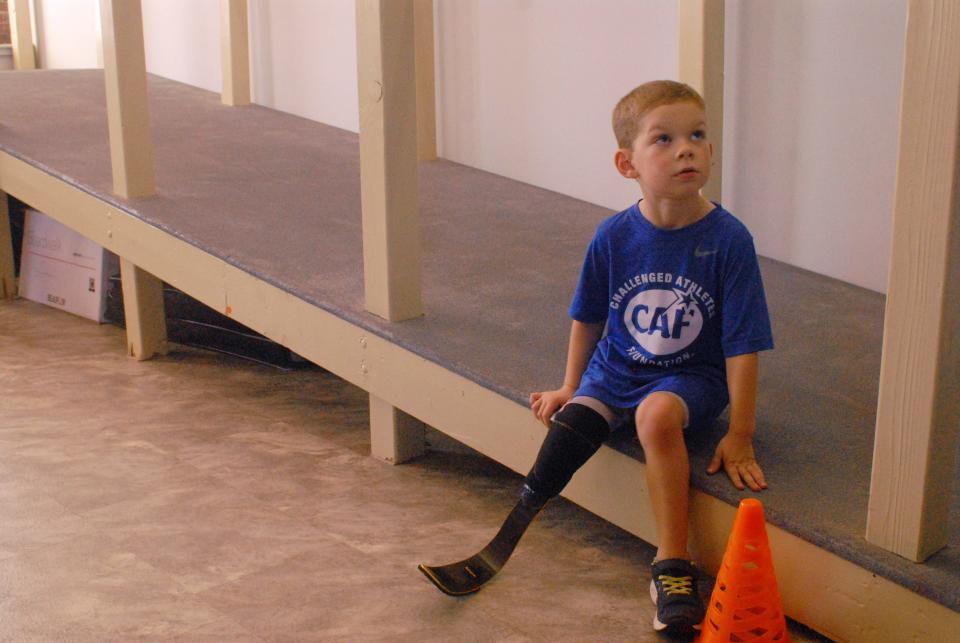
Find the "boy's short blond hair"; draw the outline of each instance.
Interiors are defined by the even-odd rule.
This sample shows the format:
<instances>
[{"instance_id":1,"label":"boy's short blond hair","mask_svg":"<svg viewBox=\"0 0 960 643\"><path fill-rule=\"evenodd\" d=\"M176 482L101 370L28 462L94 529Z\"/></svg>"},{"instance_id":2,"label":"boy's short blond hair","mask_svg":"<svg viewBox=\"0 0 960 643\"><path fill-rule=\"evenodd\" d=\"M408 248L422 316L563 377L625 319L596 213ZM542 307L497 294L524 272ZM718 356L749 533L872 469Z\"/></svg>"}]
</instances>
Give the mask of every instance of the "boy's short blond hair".
<instances>
[{"instance_id":1,"label":"boy's short blond hair","mask_svg":"<svg viewBox=\"0 0 960 643\"><path fill-rule=\"evenodd\" d=\"M688 101L693 102L705 111L705 102L698 92L687 84L669 80L659 80L645 83L635 88L620 100L614 108L612 122L619 149L630 149L639 133L641 119L648 112L662 105Z\"/></svg>"}]
</instances>

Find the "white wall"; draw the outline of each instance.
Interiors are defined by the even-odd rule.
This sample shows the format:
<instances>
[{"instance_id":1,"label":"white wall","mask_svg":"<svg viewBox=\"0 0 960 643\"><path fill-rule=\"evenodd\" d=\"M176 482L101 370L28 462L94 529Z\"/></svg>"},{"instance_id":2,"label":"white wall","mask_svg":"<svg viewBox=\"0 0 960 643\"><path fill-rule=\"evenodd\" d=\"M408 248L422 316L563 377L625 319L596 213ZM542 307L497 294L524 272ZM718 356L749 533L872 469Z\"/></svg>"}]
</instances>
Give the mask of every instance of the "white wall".
<instances>
[{"instance_id":1,"label":"white wall","mask_svg":"<svg viewBox=\"0 0 960 643\"><path fill-rule=\"evenodd\" d=\"M33 15L38 46L39 65L44 68L96 68L102 65L102 59L98 58L99 32L99 6L96 0L33 0Z\"/></svg>"},{"instance_id":2,"label":"white wall","mask_svg":"<svg viewBox=\"0 0 960 643\"><path fill-rule=\"evenodd\" d=\"M152 73L219 93L222 83L220 72L220 0L142 0L145 47L147 70Z\"/></svg>"},{"instance_id":3,"label":"white wall","mask_svg":"<svg viewBox=\"0 0 960 643\"><path fill-rule=\"evenodd\" d=\"M743 219L754 234L760 254L879 291L885 291L888 270L906 14L906 0L815 0L764 2L745 0L727 0L725 115L724 202Z\"/></svg>"},{"instance_id":4,"label":"white wall","mask_svg":"<svg viewBox=\"0 0 960 643\"><path fill-rule=\"evenodd\" d=\"M357 74L355 4L353 0L249 0L252 64L251 68L253 99L257 103L356 132L359 128L359 112Z\"/></svg>"},{"instance_id":5,"label":"white wall","mask_svg":"<svg viewBox=\"0 0 960 643\"><path fill-rule=\"evenodd\" d=\"M761 254L880 291L886 286L895 163L906 0L727 0L724 201L752 229ZM636 186L618 176L611 161L615 145L608 120L615 100L641 81L677 75L676 6L668 0L436 0L439 151L443 157L619 210L637 196ZM249 0L253 97L257 103L354 131L358 130L354 0ZM219 92L219 0L143 0L148 69L154 73ZM45 66L87 66L96 49L91 20L70 15L96 13L96 0L35 0L41 5L47 50L76 45L76 52L51 55Z\"/></svg>"},{"instance_id":6,"label":"white wall","mask_svg":"<svg viewBox=\"0 0 960 643\"><path fill-rule=\"evenodd\" d=\"M353 131L359 128L356 69L355 3L351 0L248 0L249 16L252 100L256 103ZM143 0L147 71L219 93L222 89L219 35L220 0Z\"/></svg>"},{"instance_id":7,"label":"white wall","mask_svg":"<svg viewBox=\"0 0 960 643\"><path fill-rule=\"evenodd\" d=\"M607 0L600 2L565 0L437 0L438 121L441 156L618 210L626 207L639 196L638 185L622 178L614 168L613 158L616 147L610 124L612 108L625 93L645 80L677 76L677 13L674 3L657 0Z\"/></svg>"}]
</instances>

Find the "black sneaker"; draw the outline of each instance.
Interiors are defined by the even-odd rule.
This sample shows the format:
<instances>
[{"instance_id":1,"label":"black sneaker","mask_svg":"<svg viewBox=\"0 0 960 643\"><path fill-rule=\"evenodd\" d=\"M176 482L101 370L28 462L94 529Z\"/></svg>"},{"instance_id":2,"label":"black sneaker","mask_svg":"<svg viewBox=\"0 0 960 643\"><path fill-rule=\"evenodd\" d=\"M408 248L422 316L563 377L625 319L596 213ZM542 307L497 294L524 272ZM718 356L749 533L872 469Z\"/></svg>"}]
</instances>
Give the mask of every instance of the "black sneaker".
<instances>
[{"instance_id":1,"label":"black sneaker","mask_svg":"<svg viewBox=\"0 0 960 643\"><path fill-rule=\"evenodd\" d=\"M651 569L652 577L650 588L651 597L657 609L653 624L655 630L659 632L670 628L672 632L692 629L697 630L701 629L705 613L705 608L697 589L696 570L690 561L679 559L667 559L654 562Z\"/></svg>"}]
</instances>

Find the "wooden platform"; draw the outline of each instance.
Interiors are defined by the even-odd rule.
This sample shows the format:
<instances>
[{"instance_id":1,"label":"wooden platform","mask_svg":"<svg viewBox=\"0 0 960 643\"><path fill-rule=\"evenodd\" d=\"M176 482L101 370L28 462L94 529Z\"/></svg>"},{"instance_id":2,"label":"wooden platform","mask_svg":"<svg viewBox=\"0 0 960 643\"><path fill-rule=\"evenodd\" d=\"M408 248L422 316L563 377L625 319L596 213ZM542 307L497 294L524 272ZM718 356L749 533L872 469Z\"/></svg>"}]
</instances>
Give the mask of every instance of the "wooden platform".
<instances>
[{"instance_id":1,"label":"wooden platform","mask_svg":"<svg viewBox=\"0 0 960 643\"><path fill-rule=\"evenodd\" d=\"M421 164L425 317L393 325L364 311L360 238L358 142L355 134L260 107L225 108L217 95L157 77L150 77L150 116L155 137L158 197L125 201L112 196L102 71L0 73L0 188L42 210L163 279L444 432L521 472L529 468L544 433L525 407L529 391L555 386L562 376L569 320L565 314L584 250L597 224L611 212L590 204L442 160ZM769 260L761 260L778 349L763 356L756 447L772 488L763 493L786 610L796 619L839 639L860 639L889 632L926 632L933 638L960 628L960 528L956 480L943 490L954 495L951 545L920 566L864 542L882 332L883 296ZM567 497L651 542L655 538L642 480L642 455L633 436L619 434L570 484ZM739 495L725 478L703 474L721 428L691 441L700 554L708 568L718 564Z\"/></svg>"}]
</instances>

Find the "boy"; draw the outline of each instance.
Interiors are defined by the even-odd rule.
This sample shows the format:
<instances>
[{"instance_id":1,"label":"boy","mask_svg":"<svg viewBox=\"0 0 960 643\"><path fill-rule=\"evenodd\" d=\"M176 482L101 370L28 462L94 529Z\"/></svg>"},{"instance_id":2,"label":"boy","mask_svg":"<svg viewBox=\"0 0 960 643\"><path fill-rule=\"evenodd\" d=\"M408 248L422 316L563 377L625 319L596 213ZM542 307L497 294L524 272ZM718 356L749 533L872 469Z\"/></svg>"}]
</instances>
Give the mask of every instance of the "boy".
<instances>
[{"instance_id":1,"label":"boy","mask_svg":"<svg viewBox=\"0 0 960 643\"><path fill-rule=\"evenodd\" d=\"M753 241L745 227L728 212L699 194L709 177L713 146L707 141L703 99L689 86L668 80L643 84L621 99L614 111L613 126L619 144L614 163L623 177L638 181L643 195L638 203L601 223L588 249L570 313L573 320L563 387L530 395L532 412L551 429L525 485L535 491L557 492L607 436L610 424L627 411L634 414L638 436L645 454L650 497L656 519L659 545L652 571L651 595L657 606L654 629L700 627L704 614L688 549L689 464L683 431L707 428L730 402L730 429L719 443L707 473L714 473L723 466L736 488L765 489L764 474L755 459L752 445L759 351L772 349L772 335ZM571 464L568 454L583 451Z\"/></svg>"},{"instance_id":2,"label":"boy","mask_svg":"<svg viewBox=\"0 0 960 643\"><path fill-rule=\"evenodd\" d=\"M730 404L730 429L717 448L707 473L724 469L738 489L761 490L767 486L752 447L759 351L772 348L772 335L753 241L745 227L724 209L699 195L709 176L713 148L706 138L704 101L690 86L670 81L656 81L639 86L622 99L614 110L613 124L619 147L614 160L620 174L639 183L644 198L601 224L589 247L569 314L573 318L563 387L530 395L531 410L549 429L517 503L494 539L474 557L444 566L420 565L420 569L441 591L458 596L476 591L503 567L529 524L548 501L560 493L577 470L598 450L609 434L611 423L624 413L633 413L646 460L647 479L660 542L652 570L651 595L657 606L655 630L699 628L705 614L687 547L689 466L683 431L707 428Z\"/></svg>"}]
</instances>

